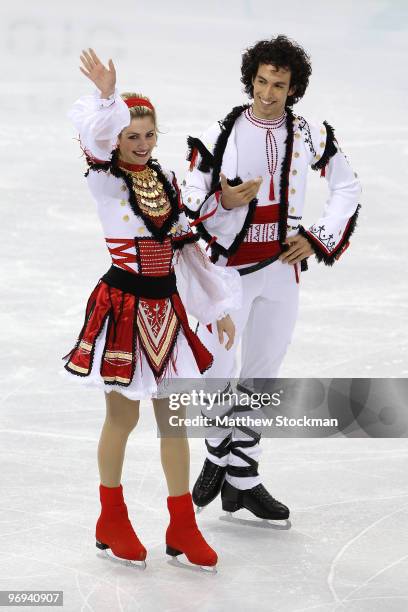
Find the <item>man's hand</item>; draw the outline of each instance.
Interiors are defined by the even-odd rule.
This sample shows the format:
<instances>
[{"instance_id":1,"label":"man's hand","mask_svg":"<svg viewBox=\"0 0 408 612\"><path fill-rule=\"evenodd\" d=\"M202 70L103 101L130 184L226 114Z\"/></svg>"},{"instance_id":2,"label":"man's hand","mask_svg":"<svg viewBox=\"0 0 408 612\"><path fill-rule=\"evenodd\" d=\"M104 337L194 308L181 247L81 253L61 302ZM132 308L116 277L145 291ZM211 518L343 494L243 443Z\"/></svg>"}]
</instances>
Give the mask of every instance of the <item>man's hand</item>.
<instances>
[{"instance_id":1,"label":"man's hand","mask_svg":"<svg viewBox=\"0 0 408 612\"><path fill-rule=\"evenodd\" d=\"M80 67L81 72L94 83L101 93L101 98L108 98L115 91L116 77L116 73L114 65L111 59L109 59L108 68L103 65L95 53L90 47L88 51L83 50L80 57L83 67Z\"/></svg>"},{"instance_id":2,"label":"man's hand","mask_svg":"<svg viewBox=\"0 0 408 612\"><path fill-rule=\"evenodd\" d=\"M305 237L299 234L295 235L287 238L284 244L289 244L289 249L285 251L280 255L279 259L284 263L293 264L298 263L304 259L314 254L314 249Z\"/></svg>"},{"instance_id":3,"label":"man's hand","mask_svg":"<svg viewBox=\"0 0 408 612\"><path fill-rule=\"evenodd\" d=\"M224 332L227 336L228 340L225 346L226 350L229 350L232 346L234 342L235 334L235 326L230 316L229 315L217 321L218 338L221 345L224 343Z\"/></svg>"},{"instance_id":4,"label":"man's hand","mask_svg":"<svg viewBox=\"0 0 408 612\"><path fill-rule=\"evenodd\" d=\"M255 198L259 190L262 181L261 177L244 182L237 186L231 187L227 182L225 175L221 173L220 175L220 179L222 191L222 206L227 209L230 209L246 205L254 198Z\"/></svg>"}]
</instances>

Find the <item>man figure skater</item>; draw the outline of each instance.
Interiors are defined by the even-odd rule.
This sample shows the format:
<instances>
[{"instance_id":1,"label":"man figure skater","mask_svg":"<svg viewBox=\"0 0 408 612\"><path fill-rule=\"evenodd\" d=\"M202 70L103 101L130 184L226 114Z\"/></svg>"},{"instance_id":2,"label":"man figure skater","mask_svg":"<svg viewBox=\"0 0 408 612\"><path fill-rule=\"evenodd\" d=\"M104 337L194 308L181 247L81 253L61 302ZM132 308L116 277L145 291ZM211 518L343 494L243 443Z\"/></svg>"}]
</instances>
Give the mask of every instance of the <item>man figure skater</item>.
<instances>
[{"instance_id":1,"label":"man figure skater","mask_svg":"<svg viewBox=\"0 0 408 612\"><path fill-rule=\"evenodd\" d=\"M239 379L275 379L291 339L297 316L300 269L307 270L307 258L312 255L330 267L346 249L355 226L359 208L360 184L335 138L333 130L327 123L313 125L292 111L292 106L302 98L307 88L311 71L310 59L301 47L283 35L273 39L260 41L242 55L241 80L252 103L234 108L223 120L214 124L199 138L188 137L190 168L182 187L184 202L199 232L211 248L212 260L221 266L234 266L241 273L244 298L243 308L234 314L237 340L242 339L242 363ZM258 471L260 432L247 429L222 430L212 427L206 440L207 456L193 492L194 502L201 507L207 505L221 492L223 509L233 511L245 507L258 517L269 519L288 519L290 509L273 498L262 484ZM326 178L330 194L319 219L307 229L302 224L307 172L310 167ZM234 364L238 340L231 351L226 351L213 340L210 349L215 358L208 377L230 379L237 375ZM216 322L208 329L200 326L200 337L207 342L216 335Z\"/></svg>"}]
</instances>

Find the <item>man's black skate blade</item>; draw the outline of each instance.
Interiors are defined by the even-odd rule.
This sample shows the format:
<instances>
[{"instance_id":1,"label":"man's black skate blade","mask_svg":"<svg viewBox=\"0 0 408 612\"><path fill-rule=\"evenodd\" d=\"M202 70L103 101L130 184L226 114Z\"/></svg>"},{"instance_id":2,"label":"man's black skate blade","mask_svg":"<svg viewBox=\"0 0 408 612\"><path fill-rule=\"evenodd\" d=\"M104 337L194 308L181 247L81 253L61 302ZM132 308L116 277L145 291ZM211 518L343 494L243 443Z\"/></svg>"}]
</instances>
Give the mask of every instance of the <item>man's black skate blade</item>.
<instances>
[{"instance_id":1,"label":"man's black skate blade","mask_svg":"<svg viewBox=\"0 0 408 612\"><path fill-rule=\"evenodd\" d=\"M283 519L279 519L279 523L270 521L275 521L278 519L267 519L255 516L255 514L253 519L246 519L235 516L230 512L226 512L226 514L220 516L219 520L233 524L248 526L252 528L256 528L278 530L290 530L292 525L290 519L285 519L285 523L281 524Z\"/></svg>"}]
</instances>

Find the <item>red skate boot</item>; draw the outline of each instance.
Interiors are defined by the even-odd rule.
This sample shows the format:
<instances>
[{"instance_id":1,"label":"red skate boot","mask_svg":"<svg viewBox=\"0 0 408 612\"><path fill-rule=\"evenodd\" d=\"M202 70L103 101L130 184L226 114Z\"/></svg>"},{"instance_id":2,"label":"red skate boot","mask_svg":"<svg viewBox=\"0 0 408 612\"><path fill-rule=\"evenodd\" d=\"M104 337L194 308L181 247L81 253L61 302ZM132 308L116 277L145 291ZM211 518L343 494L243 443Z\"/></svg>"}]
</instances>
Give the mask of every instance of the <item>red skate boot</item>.
<instances>
[{"instance_id":1,"label":"red skate boot","mask_svg":"<svg viewBox=\"0 0 408 612\"><path fill-rule=\"evenodd\" d=\"M214 568L218 559L216 552L208 545L198 528L196 523L191 494L187 493L180 496L167 497L167 504L170 515L170 522L166 532L166 553L171 556L174 557L184 553L189 561L204 568Z\"/></svg>"},{"instance_id":2,"label":"red skate boot","mask_svg":"<svg viewBox=\"0 0 408 612\"><path fill-rule=\"evenodd\" d=\"M106 487L100 483L99 491L102 509L96 525L96 547L101 550L110 549L115 556L130 562L134 561L143 562L140 566L145 567L146 550L139 540L128 517L127 507L124 501L122 484L117 487Z\"/></svg>"}]
</instances>

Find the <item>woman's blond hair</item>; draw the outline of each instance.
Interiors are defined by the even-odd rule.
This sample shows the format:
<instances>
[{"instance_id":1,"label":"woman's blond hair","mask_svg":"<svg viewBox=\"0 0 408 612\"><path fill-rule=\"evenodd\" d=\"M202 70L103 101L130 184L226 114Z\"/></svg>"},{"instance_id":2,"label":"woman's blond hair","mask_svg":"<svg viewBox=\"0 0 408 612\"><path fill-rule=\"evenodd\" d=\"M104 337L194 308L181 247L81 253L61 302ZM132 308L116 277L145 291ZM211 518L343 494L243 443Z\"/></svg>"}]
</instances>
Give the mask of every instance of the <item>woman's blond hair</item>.
<instances>
[{"instance_id":1,"label":"woman's blond hair","mask_svg":"<svg viewBox=\"0 0 408 612\"><path fill-rule=\"evenodd\" d=\"M151 116L153 120L156 132L157 130L158 132L156 113L154 108L152 109L146 106L133 106L129 108L131 119L140 117ZM149 98L139 93L131 92L125 92L121 93L122 100L135 97L140 98L147 101L152 104Z\"/></svg>"}]
</instances>

